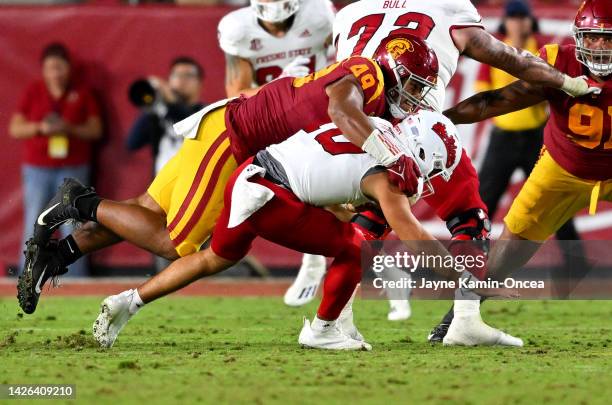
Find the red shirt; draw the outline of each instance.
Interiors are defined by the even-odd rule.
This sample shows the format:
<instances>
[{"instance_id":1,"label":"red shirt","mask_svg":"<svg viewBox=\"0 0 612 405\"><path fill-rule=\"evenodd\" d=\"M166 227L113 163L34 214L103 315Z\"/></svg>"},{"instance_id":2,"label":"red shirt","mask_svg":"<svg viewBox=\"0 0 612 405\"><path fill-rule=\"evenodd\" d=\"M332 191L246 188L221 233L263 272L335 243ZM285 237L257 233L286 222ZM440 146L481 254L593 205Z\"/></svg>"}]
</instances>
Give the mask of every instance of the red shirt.
<instances>
[{"instance_id":1,"label":"red shirt","mask_svg":"<svg viewBox=\"0 0 612 405\"><path fill-rule=\"evenodd\" d=\"M559 90L551 89L545 89L551 112L550 118L544 132L544 143L552 158L567 171L577 177L590 180L605 180L612 179L612 81L608 80L604 83L601 95L589 95L577 98L573 98ZM541 57L562 72L574 77L588 74L587 69L576 59L575 45L546 45L540 52Z\"/></svg>"},{"instance_id":2,"label":"red shirt","mask_svg":"<svg viewBox=\"0 0 612 405\"><path fill-rule=\"evenodd\" d=\"M348 75L354 75L361 84L364 95L364 112L368 115L382 117L386 112L384 81L381 69L374 61L363 57L356 56L336 63L303 78L284 78L275 80L263 86L255 96L237 99L229 104L226 113L226 124L230 138L232 151L237 161L241 162L270 145L280 143L301 130L311 131L331 121L328 114L329 99L324 88Z\"/></svg>"},{"instance_id":3,"label":"red shirt","mask_svg":"<svg viewBox=\"0 0 612 405\"><path fill-rule=\"evenodd\" d=\"M29 121L40 122L48 115L55 112L66 122L73 125L83 124L91 117L100 115L99 107L92 94L88 88L81 86L70 87L62 97L58 100L53 99L43 81L39 80L31 84L25 92L16 110ZM91 141L82 140L73 136L68 136L68 155L64 158L54 158L49 155L49 136L37 135L24 141L24 163L31 165L47 167L57 167L81 165L89 163L91 159L92 147Z\"/></svg>"}]
</instances>

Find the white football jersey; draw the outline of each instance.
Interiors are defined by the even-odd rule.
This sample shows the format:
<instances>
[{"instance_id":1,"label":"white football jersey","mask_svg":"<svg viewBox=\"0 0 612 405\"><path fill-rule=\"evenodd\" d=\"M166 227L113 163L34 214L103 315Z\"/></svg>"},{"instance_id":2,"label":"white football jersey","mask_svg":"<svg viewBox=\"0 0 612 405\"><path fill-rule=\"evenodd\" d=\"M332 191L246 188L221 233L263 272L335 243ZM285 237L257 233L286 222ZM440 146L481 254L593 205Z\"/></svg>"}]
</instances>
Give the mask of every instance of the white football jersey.
<instances>
[{"instance_id":1,"label":"white football jersey","mask_svg":"<svg viewBox=\"0 0 612 405\"><path fill-rule=\"evenodd\" d=\"M358 205L368 201L362 192L360 186L361 180L365 173L372 168L379 165L375 159L352 144L344 137L334 124L330 123L311 133L301 131L281 143L265 148L282 166L287 176L292 192L302 201L317 206L322 206L346 203Z\"/></svg>"},{"instance_id":2,"label":"white football jersey","mask_svg":"<svg viewBox=\"0 0 612 405\"><path fill-rule=\"evenodd\" d=\"M299 9L294 16L294 22L285 36L279 38L271 35L261 27L255 14L249 6L231 12L222 18L218 26L218 38L221 49L227 54L249 60L255 72L254 82L258 85L262 85L272 80L280 75L284 67L300 55L311 59L309 66L311 72L327 66L328 62L328 50L326 44L332 33L332 26L334 18L334 8L329 0L302 0Z\"/></svg>"},{"instance_id":3,"label":"white football jersey","mask_svg":"<svg viewBox=\"0 0 612 405\"><path fill-rule=\"evenodd\" d=\"M441 111L444 105L445 89L456 70L459 54L451 36L452 30L457 27L474 26L483 27L479 13L469 0L361 0L347 6L338 12L333 27L333 36L337 51L337 61L355 54L371 58L382 40L395 31L404 31L425 39L430 47L435 51L439 62L439 77L437 89L430 92L426 99L436 110Z\"/></svg>"}]
</instances>

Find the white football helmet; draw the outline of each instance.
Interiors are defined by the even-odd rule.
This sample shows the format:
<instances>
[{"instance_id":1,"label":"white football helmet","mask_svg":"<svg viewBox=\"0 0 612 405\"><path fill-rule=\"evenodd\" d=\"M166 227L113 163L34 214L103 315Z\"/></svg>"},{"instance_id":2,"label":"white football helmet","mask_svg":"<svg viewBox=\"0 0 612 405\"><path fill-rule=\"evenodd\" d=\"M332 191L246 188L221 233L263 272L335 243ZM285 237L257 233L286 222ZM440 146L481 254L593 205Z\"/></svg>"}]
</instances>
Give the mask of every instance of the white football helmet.
<instances>
[{"instance_id":1,"label":"white football helmet","mask_svg":"<svg viewBox=\"0 0 612 405\"><path fill-rule=\"evenodd\" d=\"M462 144L455 126L448 118L441 113L427 110L419 110L417 113L410 115L394 128L417 164L428 189L421 197L433 194L434 190L430 180L441 175L447 182L461 159L462 149Z\"/></svg>"},{"instance_id":2,"label":"white football helmet","mask_svg":"<svg viewBox=\"0 0 612 405\"><path fill-rule=\"evenodd\" d=\"M276 23L286 20L298 11L300 4L300 0L251 0L250 2L251 6L258 19L268 22Z\"/></svg>"}]
</instances>

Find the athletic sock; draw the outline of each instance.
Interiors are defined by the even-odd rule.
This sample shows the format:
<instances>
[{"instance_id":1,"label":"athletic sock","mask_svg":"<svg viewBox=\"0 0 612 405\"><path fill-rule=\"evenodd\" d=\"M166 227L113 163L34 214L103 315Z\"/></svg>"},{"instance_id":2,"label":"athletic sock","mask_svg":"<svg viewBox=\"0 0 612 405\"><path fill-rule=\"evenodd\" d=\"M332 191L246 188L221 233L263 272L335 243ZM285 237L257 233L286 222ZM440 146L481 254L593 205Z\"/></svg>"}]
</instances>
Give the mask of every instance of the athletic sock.
<instances>
[{"instance_id":1,"label":"athletic sock","mask_svg":"<svg viewBox=\"0 0 612 405\"><path fill-rule=\"evenodd\" d=\"M320 319L317 315L316 315L311 324L311 328L316 331L323 331L335 325L337 321L329 321Z\"/></svg>"},{"instance_id":2,"label":"athletic sock","mask_svg":"<svg viewBox=\"0 0 612 405\"><path fill-rule=\"evenodd\" d=\"M83 255L72 235L70 235L65 238L59 241L58 245L58 249L60 257L64 266L72 264L82 257Z\"/></svg>"},{"instance_id":3,"label":"athletic sock","mask_svg":"<svg viewBox=\"0 0 612 405\"><path fill-rule=\"evenodd\" d=\"M102 200L97 194L93 194L85 196L79 198L75 201L75 205L79 213L80 219L84 220L88 220L92 221L97 222L97 210L98 206Z\"/></svg>"},{"instance_id":4,"label":"athletic sock","mask_svg":"<svg viewBox=\"0 0 612 405\"><path fill-rule=\"evenodd\" d=\"M141 308L145 305L140 296L137 289L130 290L132 291L131 298L129 309L130 314L134 314Z\"/></svg>"}]
</instances>

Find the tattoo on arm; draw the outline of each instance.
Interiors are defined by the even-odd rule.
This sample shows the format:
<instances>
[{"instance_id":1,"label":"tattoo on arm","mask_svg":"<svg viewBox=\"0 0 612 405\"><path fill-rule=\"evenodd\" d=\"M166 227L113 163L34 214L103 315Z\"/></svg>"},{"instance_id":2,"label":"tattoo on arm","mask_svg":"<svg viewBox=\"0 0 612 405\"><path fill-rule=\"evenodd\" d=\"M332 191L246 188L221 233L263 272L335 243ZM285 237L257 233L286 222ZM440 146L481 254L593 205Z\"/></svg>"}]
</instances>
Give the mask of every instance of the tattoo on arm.
<instances>
[{"instance_id":1,"label":"tattoo on arm","mask_svg":"<svg viewBox=\"0 0 612 405\"><path fill-rule=\"evenodd\" d=\"M538 104L546 99L546 95L543 88L539 86L534 86L522 81L517 81L505 87L489 91L479 93L461 102L443 113L457 124L463 124L476 122L496 116L505 114L523 109Z\"/></svg>"},{"instance_id":2,"label":"tattoo on arm","mask_svg":"<svg viewBox=\"0 0 612 405\"><path fill-rule=\"evenodd\" d=\"M464 53L476 60L490 65L507 72L520 79L524 80L533 84L556 88L560 88L563 82L563 76L560 72L540 58L533 55L526 51L520 51L496 39L491 35L482 30L475 30L469 41Z\"/></svg>"}]
</instances>

